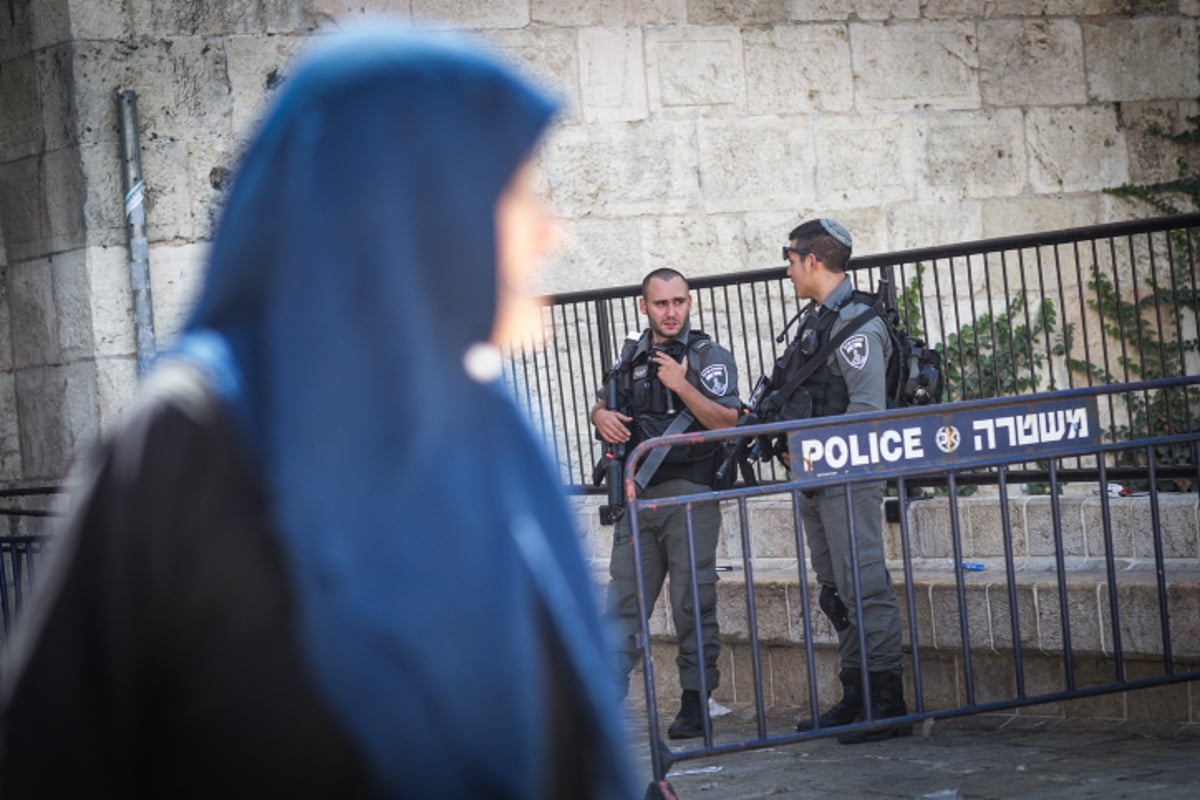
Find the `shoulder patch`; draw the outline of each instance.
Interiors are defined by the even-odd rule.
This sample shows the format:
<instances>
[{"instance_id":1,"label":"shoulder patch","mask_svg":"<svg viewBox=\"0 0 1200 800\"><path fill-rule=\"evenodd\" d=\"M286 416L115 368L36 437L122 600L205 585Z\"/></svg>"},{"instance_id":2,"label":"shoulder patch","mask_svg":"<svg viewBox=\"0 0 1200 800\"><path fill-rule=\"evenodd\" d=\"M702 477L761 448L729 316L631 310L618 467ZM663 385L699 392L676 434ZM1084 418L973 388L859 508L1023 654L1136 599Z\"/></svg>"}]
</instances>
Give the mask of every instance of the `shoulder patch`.
<instances>
[{"instance_id":1,"label":"shoulder patch","mask_svg":"<svg viewBox=\"0 0 1200 800\"><path fill-rule=\"evenodd\" d=\"M724 363L715 363L707 366L700 371L700 380L706 390L716 397L724 397L729 388L729 373Z\"/></svg>"},{"instance_id":2,"label":"shoulder patch","mask_svg":"<svg viewBox=\"0 0 1200 800\"><path fill-rule=\"evenodd\" d=\"M846 365L855 370L861 370L867 363L869 356L869 344L866 335L860 333L856 333L847 338L839 347L839 353Z\"/></svg>"}]
</instances>

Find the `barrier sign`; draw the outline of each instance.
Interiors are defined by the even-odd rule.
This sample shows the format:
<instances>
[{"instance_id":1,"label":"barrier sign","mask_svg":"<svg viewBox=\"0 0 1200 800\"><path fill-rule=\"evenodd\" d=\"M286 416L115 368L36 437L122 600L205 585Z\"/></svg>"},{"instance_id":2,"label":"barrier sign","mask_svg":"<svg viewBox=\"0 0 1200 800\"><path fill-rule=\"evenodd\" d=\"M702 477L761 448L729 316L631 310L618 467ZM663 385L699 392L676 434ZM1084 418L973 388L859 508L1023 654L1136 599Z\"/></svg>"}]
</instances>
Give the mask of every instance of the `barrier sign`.
<instances>
[{"instance_id":1,"label":"barrier sign","mask_svg":"<svg viewBox=\"0 0 1200 800\"><path fill-rule=\"evenodd\" d=\"M979 460L991 464L1014 457L1031 461L1066 454L1087 445L1099 445L1101 437L1095 397L1018 402L997 407L975 408L932 407L923 415L850 424L832 418L828 424L796 430L788 436L793 472L800 479L833 476L863 476L901 466L906 468L923 467L964 468Z\"/></svg>"}]
</instances>

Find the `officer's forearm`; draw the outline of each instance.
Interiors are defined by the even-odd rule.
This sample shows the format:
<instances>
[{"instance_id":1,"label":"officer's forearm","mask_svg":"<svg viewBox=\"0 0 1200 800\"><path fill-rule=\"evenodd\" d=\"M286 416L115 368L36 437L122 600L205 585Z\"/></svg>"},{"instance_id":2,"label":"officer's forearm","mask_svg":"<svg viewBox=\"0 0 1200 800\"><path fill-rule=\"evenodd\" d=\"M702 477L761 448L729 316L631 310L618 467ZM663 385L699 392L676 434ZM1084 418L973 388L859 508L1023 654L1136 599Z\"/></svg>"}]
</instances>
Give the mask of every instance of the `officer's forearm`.
<instances>
[{"instance_id":1,"label":"officer's forearm","mask_svg":"<svg viewBox=\"0 0 1200 800\"><path fill-rule=\"evenodd\" d=\"M705 428L711 430L732 427L737 423L739 413L737 409L722 405L711 399L698 389L690 384L686 384L677 393L699 423Z\"/></svg>"}]
</instances>

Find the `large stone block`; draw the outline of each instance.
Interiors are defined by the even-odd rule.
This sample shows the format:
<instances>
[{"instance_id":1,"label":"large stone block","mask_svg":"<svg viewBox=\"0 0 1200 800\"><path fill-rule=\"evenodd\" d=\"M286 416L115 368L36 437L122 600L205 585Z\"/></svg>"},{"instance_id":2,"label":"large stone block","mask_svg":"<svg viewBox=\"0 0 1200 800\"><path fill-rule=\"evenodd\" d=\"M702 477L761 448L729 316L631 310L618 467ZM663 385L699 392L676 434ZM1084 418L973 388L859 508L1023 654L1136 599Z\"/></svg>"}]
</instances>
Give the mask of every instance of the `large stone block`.
<instances>
[{"instance_id":1,"label":"large stone block","mask_svg":"<svg viewBox=\"0 0 1200 800\"><path fill-rule=\"evenodd\" d=\"M875 115L866 117L830 116L819 118L812 123L816 168L816 207L830 211L848 207L853 208L912 200L916 191L913 159L914 145L911 119L897 115Z\"/></svg>"},{"instance_id":2,"label":"large stone block","mask_svg":"<svg viewBox=\"0 0 1200 800\"><path fill-rule=\"evenodd\" d=\"M545 145L544 158L554 202L561 212L575 217L636 215L646 213L675 214L689 212L700 203L693 124L664 122L644 124L635 128L614 124L560 129Z\"/></svg>"},{"instance_id":3,"label":"large stone block","mask_svg":"<svg viewBox=\"0 0 1200 800\"><path fill-rule=\"evenodd\" d=\"M95 352L91 307L91 284L88 266L87 250L75 250L55 255L51 259L52 281L56 324L56 337L61 361L87 360Z\"/></svg>"},{"instance_id":4,"label":"large stone block","mask_svg":"<svg viewBox=\"0 0 1200 800\"><path fill-rule=\"evenodd\" d=\"M46 222L44 246L47 252L61 252L81 247L86 244L87 229L86 224L85 198L88 186L88 177L81 165L79 148L69 147L48 152L42 156L43 166L42 172Z\"/></svg>"},{"instance_id":5,"label":"large stone block","mask_svg":"<svg viewBox=\"0 0 1200 800\"><path fill-rule=\"evenodd\" d=\"M648 269L643 261L642 224L637 218L597 219L564 219L564 240L558 252L547 263L539 282L540 288L548 292L561 292L589 289L609 288L639 283Z\"/></svg>"},{"instance_id":6,"label":"large stone block","mask_svg":"<svg viewBox=\"0 0 1200 800\"><path fill-rule=\"evenodd\" d=\"M855 103L850 45L846 25L814 25L780 26L763 29L747 29L742 33L746 67L746 83L754 89L747 93L748 113L789 115L817 111L826 112L849 111Z\"/></svg>"},{"instance_id":7,"label":"large stone block","mask_svg":"<svg viewBox=\"0 0 1200 800\"><path fill-rule=\"evenodd\" d=\"M633 28L591 28L580 31L578 36L579 64L583 119L588 122L602 122L628 121L644 119L648 114L644 52L641 29Z\"/></svg>"},{"instance_id":8,"label":"large stone block","mask_svg":"<svg viewBox=\"0 0 1200 800\"><path fill-rule=\"evenodd\" d=\"M1084 22L1082 29L1089 94L1093 100L1101 102L1119 102L1194 97L1200 93L1200 34L1194 21L1170 17L1142 16L1131 19L1107 19L1100 23Z\"/></svg>"},{"instance_id":9,"label":"large stone block","mask_svg":"<svg viewBox=\"0 0 1200 800\"><path fill-rule=\"evenodd\" d=\"M681 268L689 278L707 275L727 274L742 269L747 261L746 245L739 216L731 215L707 214L703 215L649 217L642 221L642 238L644 249L644 267L646 272L663 267Z\"/></svg>"},{"instance_id":10,"label":"large stone block","mask_svg":"<svg viewBox=\"0 0 1200 800\"><path fill-rule=\"evenodd\" d=\"M985 106L1026 106L1084 104L1088 100L1083 58L1083 38L1078 22L1072 19L1005 19L979 22L980 95Z\"/></svg>"},{"instance_id":11,"label":"large stone block","mask_svg":"<svg viewBox=\"0 0 1200 800\"><path fill-rule=\"evenodd\" d=\"M303 0L303 27L307 30L330 28L337 28L360 21L366 17L385 16L395 24L407 25L411 23L411 10L412 0L372 0L369 7L361 0Z\"/></svg>"},{"instance_id":12,"label":"large stone block","mask_svg":"<svg viewBox=\"0 0 1200 800\"><path fill-rule=\"evenodd\" d=\"M190 217L195 240L211 239L239 162L239 152L234 143L218 140L189 142L187 151L188 195L191 201Z\"/></svg>"},{"instance_id":13,"label":"large stone block","mask_svg":"<svg viewBox=\"0 0 1200 800\"><path fill-rule=\"evenodd\" d=\"M530 22L530 0L495 0L485 3L464 3L459 0L411 0L413 17L435 26L446 23L472 29L487 29L522 28Z\"/></svg>"},{"instance_id":14,"label":"large stone block","mask_svg":"<svg viewBox=\"0 0 1200 800\"><path fill-rule=\"evenodd\" d=\"M69 37L80 39L116 39L129 38L133 35L132 18L129 12L130 0L68 0L64 3L55 3L69 8Z\"/></svg>"},{"instance_id":15,"label":"large stone block","mask_svg":"<svg viewBox=\"0 0 1200 800\"><path fill-rule=\"evenodd\" d=\"M1065 588L1049 580L1038 585L1039 645L1044 652L1062 652L1066 641L1062 623L1064 607L1070 632L1070 648L1072 653L1099 655L1112 653L1111 616L1107 601L1106 586L1100 573L1090 572L1068 573Z\"/></svg>"},{"instance_id":16,"label":"large stone block","mask_svg":"<svg viewBox=\"0 0 1200 800\"><path fill-rule=\"evenodd\" d=\"M1090 559L1106 559L1109 555L1118 560L1127 560L1134 557L1133 533L1134 527L1134 517L1133 504L1128 501L1098 496L1084 499L1081 510L1083 523L1086 553ZM1107 506L1108 525L1105 526L1105 506Z\"/></svg>"},{"instance_id":17,"label":"large stone block","mask_svg":"<svg viewBox=\"0 0 1200 800\"><path fill-rule=\"evenodd\" d=\"M57 313L53 283L53 273L50 258L9 263L6 272L6 286L9 311L13 332L21 332L13 340L13 366L20 369L60 362L57 337Z\"/></svg>"},{"instance_id":18,"label":"large stone block","mask_svg":"<svg viewBox=\"0 0 1200 800\"><path fill-rule=\"evenodd\" d=\"M1129 171L1125 138L1115 111L1112 107L1091 107L1079 108L1064 107L1060 108L1033 108L1026 111L1026 131L1030 162L1030 183L1034 191L1041 193L1097 191L1127 182Z\"/></svg>"},{"instance_id":19,"label":"large stone block","mask_svg":"<svg viewBox=\"0 0 1200 800\"><path fill-rule=\"evenodd\" d=\"M99 431L96 401L96 381L94 364L90 362L75 363L36 367L19 370L16 375L18 417L21 422L21 448L24 477L29 480L59 480L67 475L78 458L96 443Z\"/></svg>"},{"instance_id":20,"label":"large stone block","mask_svg":"<svg viewBox=\"0 0 1200 800\"><path fill-rule=\"evenodd\" d=\"M30 17L32 37L31 43L34 50L61 43L67 40L73 35L69 4L67 0L41 0L37 2L30 2L32 12Z\"/></svg>"},{"instance_id":21,"label":"large stone block","mask_svg":"<svg viewBox=\"0 0 1200 800\"><path fill-rule=\"evenodd\" d=\"M850 24L850 39L855 79L856 108L860 111L894 111L916 109L972 109L980 106L979 71L975 24L969 22L905 22L888 25L854 23Z\"/></svg>"},{"instance_id":22,"label":"large stone block","mask_svg":"<svg viewBox=\"0 0 1200 800\"><path fill-rule=\"evenodd\" d=\"M163 245L152 247L149 254L156 334L160 350L165 349L179 334L193 305L202 282L208 246L204 243L179 245Z\"/></svg>"},{"instance_id":23,"label":"large stone block","mask_svg":"<svg viewBox=\"0 0 1200 800\"><path fill-rule=\"evenodd\" d=\"M939 650L961 649L963 640L962 621L955 579L952 574L948 573L930 582L930 597L932 616L933 646ZM991 620L987 602L987 593L991 578L984 573L964 572L963 577L966 608L966 623L969 646L973 649L994 650L990 624Z\"/></svg>"},{"instance_id":24,"label":"large stone block","mask_svg":"<svg viewBox=\"0 0 1200 800\"><path fill-rule=\"evenodd\" d=\"M293 59L310 41L307 37L278 35L229 36L224 45L228 67L230 93L232 106L231 117L232 132L239 139L250 136L273 91L285 81L293 65Z\"/></svg>"},{"instance_id":25,"label":"large stone block","mask_svg":"<svg viewBox=\"0 0 1200 800\"><path fill-rule=\"evenodd\" d=\"M805 22L832 20L859 19L864 20L915 19L921 16L920 0L790 0L790 15L793 20Z\"/></svg>"},{"instance_id":26,"label":"large stone block","mask_svg":"<svg viewBox=\"0 0 1200 800\"><path fill-rule=\"evenodd\" d=\"M519 69L536 84L563 100L565 107L558 118L563 122L577 122L581 120L582 96L581 98L578 38L574 31L547 27L535 27L522 30L503 30L490 32L488 38L507 55L511 57Z\"/></svg>"},{"instance_id":27,"label":"large stone block","mask_svg":"<svg viewBox=\"0 0 1200 800\"><path fill-rule=\"evenodd\" d=\"M73 70L73 47L68 43L47 48L38 52L35 57L37 62L39 102L41 109L41 132L43 150L50 151L70 147L78 143L79 136L73 91L74 87Z\"/></svg>"},{"instance_id":28,"label":"large stone block","mask_svg":"<svg viewBox=\"0 0 1200 800\"><path fill-rule=\"evenodd\" d=\"M804 124L793 125L777 118L760 117L734 120L701 120L697 124L700 184L705 209L711 212L763 211L781 207L795 207L813 202L815 196L812 166L807 161L807 130Z\"/></svg>"},{"instance_id":29,"label":"large stone block","mask_svg":"<svg viewBox=\"0 0 1200 800\"><path fill-rule=\"evenodd\" d=\"M232 97L230 89L228 62L221 41L206 37L196 36L142 41L84 41L75 43L75 98L78 110L81 141L118 140L119 129L114 91L119 88L133 89L137 93L139 128L143 142L159 138L189 140L230 137Z\"/></svg>"},{"instance_id":30,"label":"large stone block","mask_svg":"<svg viewBox=\"0 0 1200 800\"><path fill-rule=\"evenodd\" d=\"M136 351L130 271L130 257L127 247L114 246L88 248L85 255L90 285L89 312L94 342L94 354L101 357L128 356Z\"/></svg>"},{"instance_id":31,"label":"large stone block","mask_svg":"<svg viewBox=\"0 0 1200 800\"><path fill-rule=\"evenodd\" d=\"M1142 497L1134 498L1133 524L1132 531L1135 558L1149 560L1156 556L1156 538L1160 544L1164 558L1176 558L1195 559L1200 558L1200 534L1197 523L1197 499L1194 493L1180 494L1162 493L1154 497Z\"/></svg>"},{"instance_id":32,"label":"large stone block","mask_svg":"<svg viewBox=\"0 0 1200 800\"><path fill-rule=\"evenodd\" d=\"M0 371L0 480L8 484L22 478L18 411L16 399L16 382L12 371Z\"/></svg>"},{"instance_id":33,"label":"large stone block","mask_svg":"<svg viewBox=\"0 0 1200 800\"><path fill-rule=\"evenodd\" d=\"M1129 12L1129 0L1007 0L1003 2L982 4L977 0L924 0L923 5L923 16L933 19L973 17L1057 17L1118 14ZM1138 4L1141 11L1161 10L1171 0L1146 0Z\"/></svg>"},{"instance_id":34,"label":"large stone block","mask_svg":"<svg viewBox=\"0 0 1200 800\"><path fill-rule=\"evenodd\" d=\"M0 171L0 224L4 229L6 256L10 263L27 260L45 255L48 251L45 241L49 226L46 214L45 191L43 180L43 161L37 157L28 157L18 161L5 163Z\"/></svg>"},{"instance_id":35,"label":"large stone block","mask_svg":"<svg viewBox=\"0 0 1200 800\"><path fill-rule=\"evenodd\" d=\"M729 24L752 25L762 25L789 21L790 0L687 0L687 22L692 25L724 25Z\"/></svg>"},{"instance_id":36,"label":"large stone block","mask_svg":"<svg viewBox=\"0 0 1200 800\"><path fill-rule=\"evenodd\" d=\"M156 0L129 0L129 4L133 30L152 33L161 36L210 36L226 34L289 31L299 27L302 19L301 4L290 0L226 0L220 3L196 3L160 2Z\"/></svg>"},{"instance_id":37,"label":"large stone block","mask_svg":"<svg viewBox=\"0 0 1200 800\"><path fill-rule=\"evenodd\" d=\"M1172 141L1170 137L1190 130L1194 127L1187 120L1200 114L1200 103L1194 100L1153 102L1123 102L1120 107L1120 118L1125 126L1125 133L1129 148L1129 181L1134 184L1142 184L1173 180L1180 177L1180 159L1185 163L1195 163L1200 151L1198 145Z\"/></svg>"},{"instance_id":38,"label":"large stone block","mask_svg":"<svg viewBox=\"0 0 1200 800\"><path fill-rule=\"evenodd\" d=\"M691 117L697 115L744 113L746 102L746 79L741 35L739 29L724 27L676 27L650 29L645 32L645 78L649 108L656 115Z\"/></svg>"},{"instance_id":39,"label":"large stone block","mask_svg":"<svg viewBox=\"0 0 1200 800\"><path fill-rule=\"evenodd\" d=\"M687 0L529 0L531 21L563 27L673 25L687 23Z\"/></svg>"},{"instance_id":40,"label":"large stone block","mask_svg":"<svg viewBox=\"0 0 1200 800\"><path fill-rule=\"evenodd\" d=\"M1036 557L1054 555L1060 548L1059 543L1061 538L1061 550L1064 556L1070 558L1082 558L1087 554L1084 543L1082 507L1085 498L1076 495L1040 496L1028 498L1025 504L1025 523L1028 542L1028 555Z\"/></svg>"},{"instance_id":41,"label":"large stone block","mask_svg":"<svg viewBox=\"0 0 1200 800\"><path fill-rule=\"evenodd\" d=\"M89 246L119 246L128 244L128 231L124 208L125 189L121 165L121 155L118 143L113 141L82 145L78 150L77 165L86 179L82 188L86 195L82 198L82 228L86 235L86 242L79 243ZM168 170L165 164L161 174L167 174ZM170 221L164 220L164 224L171 225Z\"/></svg>"},{"instance_id":42,"label":"large stone block","mask_svg":"<svg viewBox=\"0 0 1200 800\"><path fill-rule=\"evenodd\" d=\"M1095 196L1026 195L1017 197L982 200L982 224L979 237L1000 237L1098 224L1098 205Z\"/></svg>"},{"instance_id":43,"label":"large stone block","mask_svg":"<svg viewBox=\"0 0 1200 800\"><path fill-rule=\"evenodd\" d=\"M887 241L890 247L876 247L876 252L948 245L981 239L985 217L983 201L961 201L957 202L907 203L891 206L887 211ZM855 231L856 249L859 237Z\"/></svg>"},{"instance_id":44,"label":"large stone block","mask_svg":"<svg viewBox=\"0 0 1200 800\"><path fill-rule=\"evenodd\" d=\"M112 429L130 407L138 389L137 358L132 356L99 357L95 360L98 424L101 433Z\"/></svg>"},{"instance_id":45,"label":"large stone block","mask_svg":"<svg viewBox=\"0 0 1200 800\"><path fill-rule=\"evenodd\" d=\"M1019 195L1027 186L1023 118L1020 110L1002 110L964 113L922 115L915 120L914 130L917 153L918 188L922 200L951 201L967 198L988 198Z\"/></svg>"},{"instance_id":46,"label":"large stone block","mask_svg":"<svg viewBox=\"0 0 1200 800\"><path fill-rule=\"evenodd\" d=\"M1200 582L1193 571L1181 570L1168 570L1167 604L1172 640L1172 653L1177 658L1195 659L1200 656Z\"/></svg>"},{"instance_id":47,"label":"large stone block","mask_svg":"<svg viewBox=\"0 0 1200 800\"><path fill-rule=\"evenodd\" d=\"M9 162L37 154L42 146L42 108L36 56L28 54L4 63L0 72L0 95L4 100L4 113L0 115L0 163Z\"/></svg>"},{"instance_id":48,"label":"large stone block","mask_svg":"<svg viewBox=\"0 0 1200 800\"><path fill-rule=\"evenodd\" d=\"M1026 516L1023 512L1024 500L1009 499L1006 504L1008 512L1008 527L1004 526L1001 512L1004 507L997 499L989 499L967 503L963 506L963 515L968 534L964 555L977 558L999 558L1005 555L1006 545L1010 546L1014 556L1024 556L1028 550L1025 530Z\"/></svg>"},{"instance_id":49,"label":"large stone block","mask_svg":"<svg viewBox=\"0 0 1200 800\"><path fill-rule=\"evenodd\" d=\"M149 242L193 240L204 231L197 231L193 223L193 200L191 192L190 145L184 140L152 139L141 143L141 162L144 185L144 203L146 235ZM101 147L100 152L107 151L107 147ZM120 167L118 163L109 167ZM124 222L124 213L122 204L122 217Z\"/></svg>"},{"instance_id":50,"label":"large stone block","mask_svg":"<svg viewBox=\"0 0 1200 800\"><path fill-rule=\"evenodd\" d=\"M32 1L6 4L6 13L0 14L0 62L5 63L34 51L33 36Z\"/></svg>"},{"instance_id":51,"label":"large stone block","mask_svg":"<svg viewBox=\"0 0 1200 800\"><path fill-rule=\"evenodd\" d=\"M1014 588L1013 599L1009 594L1009 584L1001 579L988 585L986 595L990 627L992 634L992 645L996 650L1004 652L1013 650L1017 641L1024 652L1030 654L1037 652L1039 646L1038 603L1037 592L1032 584L1019 582ZM1015 616L1013 600L1015 598Z\"/></svg>"}]
</instances>

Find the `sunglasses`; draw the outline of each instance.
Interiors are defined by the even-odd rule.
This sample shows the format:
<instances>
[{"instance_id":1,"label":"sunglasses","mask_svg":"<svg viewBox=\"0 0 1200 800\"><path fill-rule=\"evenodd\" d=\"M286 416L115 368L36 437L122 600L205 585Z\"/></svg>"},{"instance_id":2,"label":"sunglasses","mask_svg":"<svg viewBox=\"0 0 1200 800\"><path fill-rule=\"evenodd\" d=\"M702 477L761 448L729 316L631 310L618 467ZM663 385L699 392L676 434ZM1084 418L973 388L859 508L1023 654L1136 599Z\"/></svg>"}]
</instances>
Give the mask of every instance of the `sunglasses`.
<instances>
[{"instance_id":1,"label":"sunglasses","mask_svg":"<svg viewBox=\"0 0 1200 800\"><path fill-rule=\"evenodd\" d=\"M789 253L794 253L802 260L812 252L810 251L788 246L782 246L782 257L785 262L789 261Z\"/></svg>"}]
</instances>

